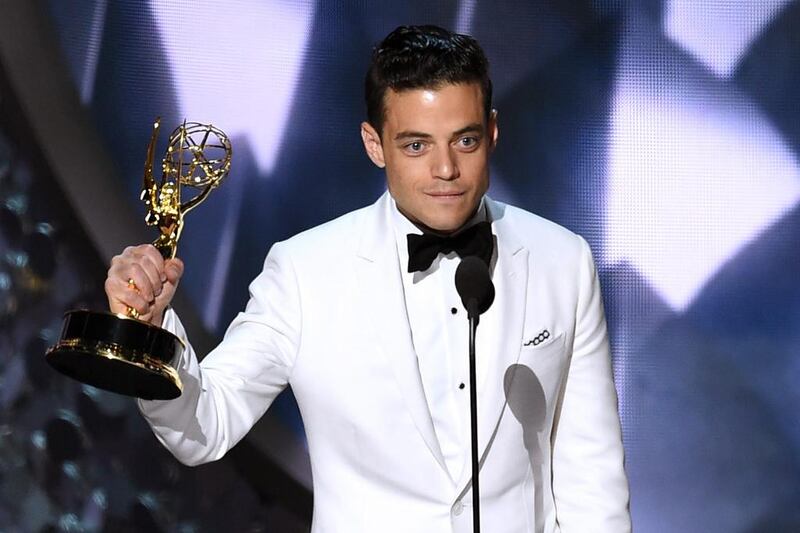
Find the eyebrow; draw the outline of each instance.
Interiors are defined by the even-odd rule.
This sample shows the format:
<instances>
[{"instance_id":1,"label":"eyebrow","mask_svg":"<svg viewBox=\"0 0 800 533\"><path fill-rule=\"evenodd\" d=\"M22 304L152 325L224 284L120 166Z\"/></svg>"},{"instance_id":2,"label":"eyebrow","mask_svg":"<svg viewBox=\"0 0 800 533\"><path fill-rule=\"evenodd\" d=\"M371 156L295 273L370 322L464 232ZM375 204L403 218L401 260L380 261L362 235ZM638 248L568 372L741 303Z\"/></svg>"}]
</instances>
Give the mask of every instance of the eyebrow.
<instances>
[{"instance_id":1,"label":"eyebrow","mask_svg":"<svg viewBox=\"0 0 800 533\"><path fill-rule=\"evenodd\" d=\"M461 135L465 133L475 132L479 133L483 133L483 125L479 123L474 123L454 132L453 136L456 137Z\"/></svg>"},{"instance_id":2,"label":"eyebrow","mask_svg":"<svg viewBox=\"0 0 800 533\"><path fill-rule=\"evenodd\" d=\"M426 133L413 131L402 131L395 135L394 140L399 140L409 138L423 138L427 139L432 138L432 135Z\"/></svg>"},{"instance_id":3,"label":"eyebrow","mask_svg":"<svg viewBox=\"0 0 800 533\"><path fill-rule=\"evenodd\" d=\"M417 138L428 139L432 138L432 135L428 133L406 130L408 131L402 131L395 135L394 140L400 140L410 138ZM474 132L483 133L483 126L479 123L473 123L462 128L454 132L452 136L457 137L465 133Z\"/></svg>"}]
</instances>

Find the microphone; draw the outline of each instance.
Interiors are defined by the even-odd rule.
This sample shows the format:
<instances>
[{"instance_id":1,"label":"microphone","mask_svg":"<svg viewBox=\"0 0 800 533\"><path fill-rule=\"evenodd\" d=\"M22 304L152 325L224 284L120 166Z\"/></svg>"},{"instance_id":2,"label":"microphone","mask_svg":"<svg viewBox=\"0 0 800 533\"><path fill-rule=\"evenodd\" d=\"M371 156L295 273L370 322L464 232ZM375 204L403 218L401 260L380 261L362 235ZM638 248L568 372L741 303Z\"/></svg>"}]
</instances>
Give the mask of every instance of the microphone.
<instances>
[{"instance_id":1,"label":"microphone","mask_svg":"<svg viewBox=\"0 0 800 533\"><path fill-rule=\"evenodd\" d=\"M478 442L477 409L475 338L480 315L486 312L493 303L495 296L495 289L491 279L487 265L484 261L474 256L468 256L463 258L457 268L455 275L455 281L456 289L467 312L469 323L469 360L471 451L473 513L473 533L480 533L480 503Z\"/></svg>"},{"instance_id":2,"label":"microphone","mask_svg":"<svg viewBox=\"0 0 800 533\"><path fill-rule=\"evenodd\" d=\"M487 311L493 303L495 295L495 289L490 277L488 267L482 260L475 256L468 256L463 258L456 270L455 277L456 289L468 314L468 318L476 318Z\"/></svg>"}]
</instances>

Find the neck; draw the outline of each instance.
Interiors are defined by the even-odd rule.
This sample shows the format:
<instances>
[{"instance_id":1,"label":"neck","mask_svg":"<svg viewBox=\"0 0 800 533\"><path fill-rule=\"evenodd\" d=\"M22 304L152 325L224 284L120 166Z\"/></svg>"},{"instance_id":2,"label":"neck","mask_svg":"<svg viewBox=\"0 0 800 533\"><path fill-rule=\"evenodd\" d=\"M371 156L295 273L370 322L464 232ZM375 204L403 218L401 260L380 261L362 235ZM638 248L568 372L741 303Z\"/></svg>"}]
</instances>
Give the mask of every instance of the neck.
<instances>
[{"instance_id":1,"label":"neck","mask_svg":"<svg viewBox=\"0 0 800 533\"><path fill-rule=\"evenodd\" d=\"M483 200L477 205L466 219L460 226L453 230L439 230L428 226L416 220L410 216L395 202L398 211L410 222L424 233L436 235L444 237L448 236L452 236L467 228L473 220L478 212L483 207Z\"/></svg>"}]
</instances>

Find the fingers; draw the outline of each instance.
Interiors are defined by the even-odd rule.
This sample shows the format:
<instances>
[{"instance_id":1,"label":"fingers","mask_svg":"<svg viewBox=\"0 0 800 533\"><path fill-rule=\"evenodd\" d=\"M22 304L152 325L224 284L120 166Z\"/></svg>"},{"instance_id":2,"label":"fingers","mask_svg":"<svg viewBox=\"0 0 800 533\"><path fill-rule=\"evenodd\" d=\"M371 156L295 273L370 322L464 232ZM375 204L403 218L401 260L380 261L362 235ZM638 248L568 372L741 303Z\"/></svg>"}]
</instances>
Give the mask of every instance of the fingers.
<instances>
[{"instance_id":1,"label":"fingers","mask_svg":"<svg viewBox=\"0 0 800 533\"><path fill-rule=\"evenodd\" d=\"M127 284L131 279L140 293L147 301L152 301L161 290L162 280L165 275L163 268L163 259L154 259L147 249L151 248L155 250L150 244L136 247L127 247L122 254L113 258L108 274L109 278L115 278L119 281L123 281Z\"/></svg>"},{"instance_id":2,"label":"fingers","mask_svg":"<svg viewBox=\"0 0 800 533\"><path fill-rule=\"evenodd\" d=\"M149 314L151 310L151 301L143 296L136 286L118 278L110 277L106 279L105 288L108 298L111 311L116 313L127 314L128 308L133 308L141 315Z\"/></svg>"},{"instance_id":3,"label":"fingers","mask_svg":"<svg viewBox=\"0 0 800 533\"><path fill-rule=\"evenodd\" d=\"M130 254L137 262L136 264L143 270L150 283L154 297L161 289L161 285L166 279L166 274L164 270L164 260L161 255L153 245L143 245L136 247L132 247Z\"/></svg>"},{"instance_id":4,"label":"fingers","mask_svg":"<svg viewBox=\"0 0 800 533\"><path fill-rule=\"evenodd\" d=\"M156 295L161 292L161 287L160 276L157 271L154 278L153 272L147 272L152 269L147 266L140 263L135 263L126 268L121 279L127 283L132 284L139 293L149 302L154 300Z\"/></svg>"},{"instance_id":5,"label":"fingers","mask_svg":"<svg viewBox=\"0 0 800 533\"><path fill-rule=\"evenodd\" d=\"M127 313L129 307L135 309L143 320L159 317L171 300L176 286L183 273L183 262L177 259L165 261L155 247L149 244L129 247L112 259L105 285L111 311L118 313Z\"/></svg>"}]
</instances>

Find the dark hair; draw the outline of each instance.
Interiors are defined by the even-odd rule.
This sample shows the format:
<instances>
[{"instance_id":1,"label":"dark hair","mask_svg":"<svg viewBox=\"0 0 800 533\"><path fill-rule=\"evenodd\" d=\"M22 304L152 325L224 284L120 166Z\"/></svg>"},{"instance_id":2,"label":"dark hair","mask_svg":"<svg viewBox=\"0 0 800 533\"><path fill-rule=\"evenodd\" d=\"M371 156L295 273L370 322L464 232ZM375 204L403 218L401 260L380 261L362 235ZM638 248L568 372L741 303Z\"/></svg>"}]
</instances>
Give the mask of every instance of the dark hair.
<instances>
[{"instance_id":1,"label":"dark hair","mask_svg":"<svg viewBox=\"0 0 800 533\"><path fill-rule=\"evenodd\" d=\"M492 84L488 74L488 62L483 51L477 41L469 36L452 32L433 25L418 26L401 26L394 30L374 49L370 66L365 79L365 96L368 121L380 135L385 117L385 95L387 88L397 91L424 88L437 88L445 84L478 82L481 86L486 120L491 112Z\"/></svg>"}]
</instances>

